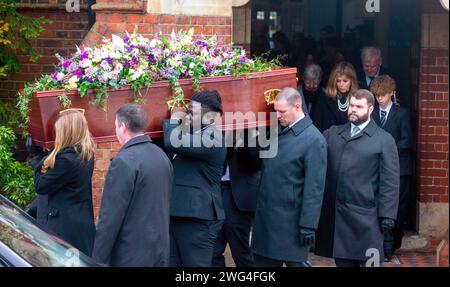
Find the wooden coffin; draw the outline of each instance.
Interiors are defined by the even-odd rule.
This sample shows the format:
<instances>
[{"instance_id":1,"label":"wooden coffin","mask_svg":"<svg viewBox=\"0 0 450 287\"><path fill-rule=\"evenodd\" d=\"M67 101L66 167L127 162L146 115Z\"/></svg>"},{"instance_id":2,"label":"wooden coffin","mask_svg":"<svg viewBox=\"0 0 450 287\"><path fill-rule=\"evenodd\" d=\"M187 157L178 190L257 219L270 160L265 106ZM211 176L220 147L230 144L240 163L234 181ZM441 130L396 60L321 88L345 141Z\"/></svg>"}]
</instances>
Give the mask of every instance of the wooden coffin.
<instances>
[{"instance_id":1,"label":"wooden coffin","mask_svg":"<svg viewBox=\"0 0 450 287\"><path fill-rule=\"evenodd\" d=\"M248 112L264 112L268 115L266 120L257 119L251 120L244 118L225 122L219 127L223 130L228 130L267 125L269 118L269 114L272 110L272 106L266 104L265 92L274 89L281 89L285 87L296 87L297 83L296 76L296 68L284 68L272 71L252 73L237 77L228 76L210 77L200 79L203 90L217 90L222 98L224 112L240 112L244 115ZM109 91L108 108L106 113L102 108L91 103L95 95L91 90L84 98L79 97L78 91L71 91L66 93L72 103L72 108L85 108L85 115L88 121L89 127L96 143L115 141L115 112L123 104L133 102L133 90L128 86L122 89ZM63 108L58 98L64 91L60 90L34 92L30 108L30 118L29 131L35 144L43 147L52 148L54 139L54 123L59 113ZM169 118L169 110L166 102L172 98L172 92L167 81L154 82L150 89L142 89L141 94L147 93L147 102L143 105L148 113L149 117L149 125L147 131L151 137L163 137L162 120ZM190 98L194 94L191 79L182 79L180 83L186 98Z\"/></svg>"}]
</instances>

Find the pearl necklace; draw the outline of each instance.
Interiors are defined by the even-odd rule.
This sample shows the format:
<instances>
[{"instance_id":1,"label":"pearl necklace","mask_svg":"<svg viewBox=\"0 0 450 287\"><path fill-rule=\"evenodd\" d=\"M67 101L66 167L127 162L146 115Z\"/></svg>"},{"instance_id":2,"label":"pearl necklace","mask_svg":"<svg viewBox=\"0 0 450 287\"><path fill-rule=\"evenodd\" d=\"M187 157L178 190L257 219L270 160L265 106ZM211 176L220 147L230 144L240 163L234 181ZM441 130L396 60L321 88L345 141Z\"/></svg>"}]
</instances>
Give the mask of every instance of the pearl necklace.
<instances>
[{"instance_id":1,"label":"pearl necklace","mask_svg":"<svg viewBox=\"0 0 450 287\"><path fill-rule=\"evenodd\" d=\"M343 103L342 104L338 96L337 101L337 102L339 110L343 112L346 112L348 110L349 102L349 98L347 95L346 99L347 100Z\"/></svg>"}]
</instances>

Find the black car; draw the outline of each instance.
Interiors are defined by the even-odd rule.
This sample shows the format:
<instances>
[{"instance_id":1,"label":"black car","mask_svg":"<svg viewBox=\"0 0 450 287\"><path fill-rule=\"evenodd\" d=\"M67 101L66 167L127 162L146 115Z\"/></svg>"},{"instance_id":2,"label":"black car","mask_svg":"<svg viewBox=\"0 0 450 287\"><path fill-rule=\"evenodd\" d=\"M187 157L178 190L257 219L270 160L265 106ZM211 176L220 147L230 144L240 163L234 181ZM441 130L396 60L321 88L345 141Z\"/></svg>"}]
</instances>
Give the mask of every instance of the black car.
<instances>
[{"instance_id":1,"label":"black car","mask_svg":"<svg viewBox=\"0 0 450 287\"><path fill-rule=\"evenodd\" d=\"M0 267L79 267L98 266L94 261L69 244L46 231L31 217L0 194Z\"/></svg>"}]
</instances>

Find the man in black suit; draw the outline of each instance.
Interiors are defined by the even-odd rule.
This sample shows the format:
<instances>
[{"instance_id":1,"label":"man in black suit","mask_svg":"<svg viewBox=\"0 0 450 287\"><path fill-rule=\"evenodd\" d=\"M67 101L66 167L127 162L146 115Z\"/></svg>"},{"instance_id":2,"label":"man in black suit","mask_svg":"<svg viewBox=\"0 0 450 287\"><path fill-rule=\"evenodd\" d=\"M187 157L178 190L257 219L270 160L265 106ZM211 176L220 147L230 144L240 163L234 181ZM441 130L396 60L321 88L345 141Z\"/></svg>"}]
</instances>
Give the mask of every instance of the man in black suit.
<instances>
[{"instance_id":1,"label":"man in black suit","mask_svg":"<svg viewBox=\"0 0 450 287\"><path fill-rule=\"evenodd\" d=\"M170 195L172 190L173 174L172 165L163 151L151 142L151 138L143 134L148 124L148 118L144 109L138 105L126 104L117 111L115 123L117 139L122 146L116 157L112 160L105 183L93 254L93 258L99 262L113 266L143 266L147 267L156 266L161 267L168 266L170 249L169 228Z\"/></svg>"},{"instance_id":2,"label":"man in black suit","mask_svg":"<svg viewBox=\"0 0 450 287\"><path fill-rule=\"evenodd\" d=\"M378 47L369 46L365 47L361 50L361 57L362 71L360 70L358 74L358 79L361 89L366 89L368 90L371 84L372 80L379 76L385 74L389 74L386 68L382 66L382 58L381 51Z\"/></svg>"},{"instance_id":3,"label":"man in black suit","mask_svg":"<svg viewBox=\"0 0 450 287\"><path fill-rule=\"evenodd\" d=\"M393 240L385 240L384 247L386 260L390 260L395 250L401 247L403 235L403 226L408 208L409 201L410 179L412 172L412 158L411 154L413 142L413 138L409 111L406 108L397 106L391 101L396 88L396 84L394 80L387 75L383 75L374 79L371 86L371 92L375 95L379 106L375 108L372 118L380 127L393 136L397 146L400 164L400 188L399 207L395 227L393 231Z\"/></svg>"},{"instance_id":4,"label":"man in black suit","mask_svg":"<svg viewBox=\"0 0 450 287\"><path fill-rule=\"evenodd\" d=\"M188 111L189 115L182 109L176 109L172 111L171 120L163 121L164 137L164 144L168 151L173 153L174 179L174 188L171 200L170 239L170 265L188 267L208 267L212 265L213 250L225 216L222 202L221 187L221 180L226 153L222 135L216 127L216 121L223 112L220 95L216 91L196 93L192 98L192 109Z\"/></svg>"},{"instance_id":5,"label":"man in black suit","mask_svg":"<svg viewBox=\"0 0 450 287\"><path fill-rule=\"evenodd\" d=\"M383 240L384 234L389 233L394 226L397 213L399 190L399 164L397 150L394 140L391 135L379 127L370 118L375 101L373 94L366 90L359 90L350 96L350 102L348 112L349 123L338 126L333 126L324 132L328 145L328 158L327 179L317 237L316 254L320 256L335 258L336 266L341 267L378 266L383 265Z\"/></svg>"},{"instance_id":6,"label":"man in black suit","mask_svg":"<svg viewBox=\"0 0 450 287\"><path fill-rule=\"evenodd\" d=\"M213 262L213 267L225 267L225 259L223 255L227 244L229 244L234 262L237 267L249 267L253 266L253 256L249 244L249 237L254 218L260 177L260 166L258 158L258 148L254 145L256 138L256 128L243 131L244 137L238 136L235 146L227 149L227 159L224 168L224 175L222 178L222 195L226 218L215 246ZM241 132L237 132L238 135L243 135Z\"/></svg>"}]
</instances>

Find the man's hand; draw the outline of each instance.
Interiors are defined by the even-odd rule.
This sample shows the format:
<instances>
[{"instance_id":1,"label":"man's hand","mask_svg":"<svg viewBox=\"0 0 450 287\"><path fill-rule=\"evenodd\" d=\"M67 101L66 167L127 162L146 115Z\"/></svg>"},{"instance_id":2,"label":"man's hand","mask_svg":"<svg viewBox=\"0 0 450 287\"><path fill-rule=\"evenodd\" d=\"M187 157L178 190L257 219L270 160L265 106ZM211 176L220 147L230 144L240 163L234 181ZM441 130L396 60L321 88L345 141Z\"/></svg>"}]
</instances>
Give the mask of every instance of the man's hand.
<instances>
[{"instance_id":1,"label":"man's hand","mask_svg":"<svg viewBox=\"0 0 450 287\"><path fill-rule=\"evenodd\" d=\"M303 246L310 246L315 244L315 230L313 229L308 228L300 227L299 233L300 245Z\"/></svg>"},{"instance_id":2,"label":"man's hand","mask_svg":"<svg viewBox=\"0 0 450 287\"><path fill-rule=\"evenodd\" d=\"M395 225L395 220L390 218L379 218L380 223L380 227L381 231L383 234L387 234L391 232Z\"/></svg>"},{"instance_id":3,"label":"man's hand","mask_svg":"<svg viewBox=\"0 0 450 287\"><path fill-rule=\"evenodd\" d=\"M26 139L26 144L25 142L26 150L33 156L42 156L46 155L46 150L45 150L41 147L34 145L33 145L31 136L28 136Z\"/></svg>"}]
</instances>

